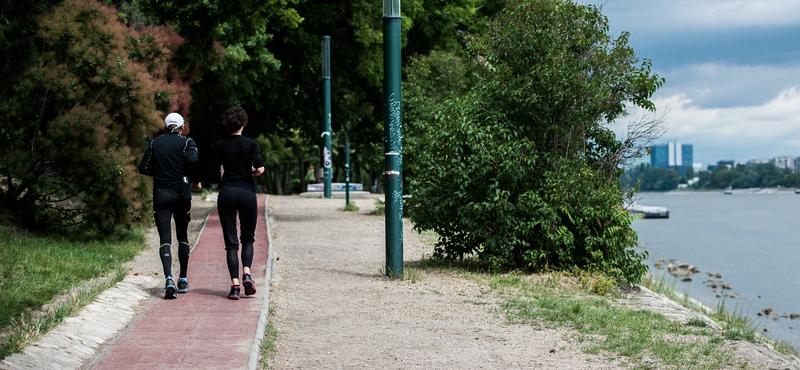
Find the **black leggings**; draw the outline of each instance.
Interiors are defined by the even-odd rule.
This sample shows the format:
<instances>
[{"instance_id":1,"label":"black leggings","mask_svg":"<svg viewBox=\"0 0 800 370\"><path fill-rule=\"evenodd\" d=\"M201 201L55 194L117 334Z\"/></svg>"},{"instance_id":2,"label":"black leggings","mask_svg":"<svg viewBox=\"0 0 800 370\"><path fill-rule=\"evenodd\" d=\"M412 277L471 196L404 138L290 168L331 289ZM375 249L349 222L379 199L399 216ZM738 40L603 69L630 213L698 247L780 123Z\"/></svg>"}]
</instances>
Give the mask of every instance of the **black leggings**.
<instances>
[{"instance_id":1,"label":"black leggings","mask_svg":"<svg viewBox=\"0 0 800 370\"><path fill-rule=\"evenodd\" d=\"M160 238L160 244L159 253L165 276L166 277L172 276L171 266L172 262L171 249L171 243L172 239L171 230L171 217L175 220L177 239L179 244L178 253L179 251L180 272L179 276L185 278L187 275L189 252L190 247L188 241L187 229L191 216L191 199L187 200L183 198L179 191L172 189L154 189L153 203L155 222Z\"/></svg>"},{"instance_id":2,"label":"black leggings","mask_svg":"<svg viewBox=\"0 0 800 370\"><path fill-rule=\"evenodd\" d=\"M234 186L222 186L218 198L218 211L224 236L225 248L227 252L227 263L231 279L239 277L239 243L241 240L241 261L243 267L251 267L254 251L255 230L257 219L257 202L256 193L251 190ZM240 237L237 237L236 220L237 212L241 229Z\"/></svg>"}]
</instances>

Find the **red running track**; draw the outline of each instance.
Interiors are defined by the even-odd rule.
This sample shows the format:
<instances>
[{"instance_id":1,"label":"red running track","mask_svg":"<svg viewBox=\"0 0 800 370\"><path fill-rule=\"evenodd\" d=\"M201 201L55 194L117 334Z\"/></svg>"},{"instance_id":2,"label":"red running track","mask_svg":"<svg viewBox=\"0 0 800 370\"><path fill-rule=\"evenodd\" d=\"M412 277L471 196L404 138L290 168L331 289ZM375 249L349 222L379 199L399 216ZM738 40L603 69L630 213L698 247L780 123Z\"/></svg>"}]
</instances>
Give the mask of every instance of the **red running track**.
<instances>
[{"instance_id":1,"label":"red running track","mask_svg":"<svg viewBox=\"0 0 800 370\"><path fill-rule=\"evenodd\" d=\"M254 259L251 274L256 283L257 293L252 296L244 296L244 288L238 301L226 299L230 288L230 280L226 263L226 255L217 209L212 211L195 248L190 255L188 273L189 289L187 293L179 294L177 299L163 300L163 292L94 364L91 370L120 369L132 370L177 369L215 369L226 370L247 368L264 300L268 254L268 238L264 212L266 195L258 194L258 218L254 248ZM152 263L159 263L155 255Z\"/></svg>"}]
</instances>

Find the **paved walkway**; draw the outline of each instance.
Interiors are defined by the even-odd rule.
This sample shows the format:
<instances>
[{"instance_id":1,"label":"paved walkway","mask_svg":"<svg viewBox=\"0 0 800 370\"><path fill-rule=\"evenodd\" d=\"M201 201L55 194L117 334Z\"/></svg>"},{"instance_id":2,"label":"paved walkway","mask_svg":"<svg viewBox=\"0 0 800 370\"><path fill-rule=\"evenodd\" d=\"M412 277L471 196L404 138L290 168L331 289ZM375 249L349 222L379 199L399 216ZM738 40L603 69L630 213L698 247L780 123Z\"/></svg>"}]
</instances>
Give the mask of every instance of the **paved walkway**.
<instances>
[{"instance_id":1,"label":"paved walkway","mask_svg":"<svg viewBox=\"0 0 800 370\"><path fill-rule=\"evenodd\" d=\"M222 233L216 209L210 214L190 257L189 274L189 291L173 300L163 300L163 280L138 276L130 276L85 308L75 317L68 318L64 324L21 353L6 358L0 365L0 369L86 369L99 370L110 369L143 370L162 369L255 369L258 362L259 350L267 318L268 302L269 238L265 216L266 195L260 194L258 198L259 216L256 233L255 251L252 272L258 291L254 296L244 296L239 301L227 300L230 284L225 258ZM154 279L160 287L153 289Z\"/></svg>"}]
</instances>

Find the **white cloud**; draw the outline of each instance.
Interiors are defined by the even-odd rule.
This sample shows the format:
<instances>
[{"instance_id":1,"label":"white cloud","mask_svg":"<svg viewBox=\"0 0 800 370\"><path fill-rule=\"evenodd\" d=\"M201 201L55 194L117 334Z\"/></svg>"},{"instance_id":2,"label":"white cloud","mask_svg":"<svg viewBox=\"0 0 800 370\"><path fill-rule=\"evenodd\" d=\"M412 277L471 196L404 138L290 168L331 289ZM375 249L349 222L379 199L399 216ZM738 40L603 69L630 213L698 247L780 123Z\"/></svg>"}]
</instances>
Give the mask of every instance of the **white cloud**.
<instances>
[{"instance_id":1,"label":"white cloud","mask_svg":"<svg viewBox=\"0 0 800 370\"><path fill-rule=\"evenodd\" d=\"M640 24L637 28L655 30L662 33L666 30L707 29L719 29L723 30L746 27L763 27L796 25L800 24L800 1L792 0L740 0L736 1L716 0L674 0L670 1L656 0L608 0L599 2L593 1L587 1L583 3L602 5L605 13L610 16L612 25L621 23L623 27L627 28L632 24Z\"/></svg>"},{"instance_id":2,"label":"white cloud","mask_svg":"<svg viewBox=\"0 0 800 370\"><path fill-rule=\"evenodd\" d=\"M698 105L689 97L684 94L677 94L653 99L659 112L667 112L666 123L667 130L661 139L665 141L674 140L694 144L695 162L712 163L718 160L732 157L742 162L754 158L768 158L785 155L800 156L800 87L794 86L780 92L770 100L760 105L705 108ZM613 127L619 134L626 129L626 124ZM633 109L630 117L638 117L642 114L641 110Z\"/></svg>"},{"instance_id":3,"label":"white cloud","mask_svg":"<svg viewBox=\"0 0 800 370\"><path fill-rule=\"evenodd\" d=\"M713 28L722 29L737 28L745 26L782 26L800 24L800 1L776 0L705 1L688 1L668 2L673 14L679 25L694 28Z\"/></svg>"},{"instance_id":4,"label":"white cloud","mask_svg":"<svg viewBox=\"0 0 800 370\"><path fill-rule=\"evenodd\" d=\"M694 144L695 162L712 163L722 159L734 159L742 162L754 158L770 158L783 155L800 156L800 46L795 35L800 28L800 0L579 0L583 3L599 5L609 18L612 35L624 30L632 31L630 44L645 57L653 59L654 71L667 82L652 98L660 111L668 111L666 125L667 131L661 140L673 140ZM640 118L641 112L632 109L630 119ZM619 134L625 131L625 125L612 125Z\"/></svg>"},{"instance_id":5,"label":"white cloud","mask_svg":"<svg viewBox=\"0 0 800 370\"><path fill-rule=\"evenodd\" d=\"M664 96L684 94L697 105L705 107L743 105L747 106L763 104L775 97L776 93L800 85L800 64L772 65L735 65L715 63L705 63L701 64L685 65L665 72L657 71L661 77L666 78L666 84L658 91L657 96Z\"/></svg>"},{"instance_id":6,"label":"white cloud","mask_svg":"<svg viewBox=\"0 0 800 370\"><path fill-rule=\"evenodd\" d=\"M777 141L784 140L789 136L800 137L800 94L796 86L779 93L776 97L762 105L754 106L744 106L724 108L702 108L696 105L684 95L677 95L655 100L657 107L669 107L669 115L667 119L668 135L687 137L707 138L711 140L739 140L743 138L769 138Z\"/></svg>"}]
</instances>

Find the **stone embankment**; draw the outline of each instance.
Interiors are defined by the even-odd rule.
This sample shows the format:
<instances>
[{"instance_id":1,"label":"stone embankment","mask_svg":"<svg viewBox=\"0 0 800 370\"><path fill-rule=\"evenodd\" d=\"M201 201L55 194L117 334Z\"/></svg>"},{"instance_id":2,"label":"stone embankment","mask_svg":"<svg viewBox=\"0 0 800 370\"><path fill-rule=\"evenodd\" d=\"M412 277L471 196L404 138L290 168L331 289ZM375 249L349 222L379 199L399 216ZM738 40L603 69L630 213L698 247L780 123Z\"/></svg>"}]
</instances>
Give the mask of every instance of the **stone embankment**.
<instances>
[{"instance_id":1,"label":"stone embankment","mask_svg":"<svg viewBox=\"0 0 800 370\"><path fill-rule=\"evenodd\" d=\"M654 268L665 271L670 275L683 282L690 282L696 279L707 278L702 281L706 288L715 294L717 298L748 299L735 292L732 286L724 282L720 273L714 272L702 272L699 267L686 263L682 263L675 260L659 259L654 260ZM800 313L781 313L777 312L770 307L763 307L756 315L762 317L774 320L785 319L793 320L800 319Z\"/></svg>"}]
</instances>

